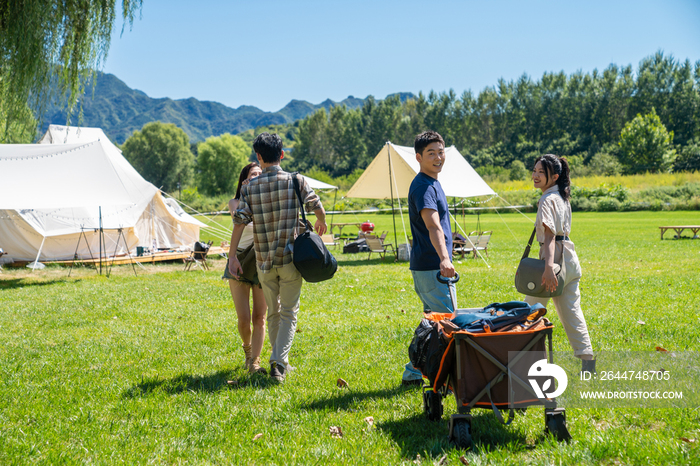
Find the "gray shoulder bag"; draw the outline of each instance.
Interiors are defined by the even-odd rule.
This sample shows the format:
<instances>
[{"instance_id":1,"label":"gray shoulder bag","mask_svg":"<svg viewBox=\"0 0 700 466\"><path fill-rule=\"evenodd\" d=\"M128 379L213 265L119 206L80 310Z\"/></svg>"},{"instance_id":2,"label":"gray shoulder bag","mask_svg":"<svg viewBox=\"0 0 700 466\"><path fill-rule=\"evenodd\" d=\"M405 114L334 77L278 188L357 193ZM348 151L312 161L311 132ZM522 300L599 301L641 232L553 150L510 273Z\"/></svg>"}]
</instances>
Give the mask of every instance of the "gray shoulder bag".
<instances>
[{"instance_id":1,"label":"gray shoulder bag","mask_svg":"<svg viewBox=\"0 0 700 466\"><path fill-rule=\"evenodd\" d=\"M544 298L555 297L561 295L563 291L565 276L565 270L561 264L554 264L554 270L557 281L557 286L556 290L552 292L548 291L542 283L542 277L545 270L545 261L540 259L530 258L529 254L535 234L534 228L524 252L515 275L515 285L518 292L530 296ZM563 251L562 253L562 263L563 261Z\"/></svg>"}]
</instances>

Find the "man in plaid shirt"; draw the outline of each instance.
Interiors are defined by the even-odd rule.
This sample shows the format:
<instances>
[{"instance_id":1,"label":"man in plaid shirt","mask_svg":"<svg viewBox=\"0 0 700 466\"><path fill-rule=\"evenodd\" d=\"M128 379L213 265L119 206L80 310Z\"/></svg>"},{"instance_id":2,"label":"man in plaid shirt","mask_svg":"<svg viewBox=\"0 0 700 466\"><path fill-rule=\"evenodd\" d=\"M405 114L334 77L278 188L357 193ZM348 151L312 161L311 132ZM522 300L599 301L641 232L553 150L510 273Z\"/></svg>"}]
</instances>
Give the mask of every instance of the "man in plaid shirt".
<instances>
[{"instance_id":1,"label":"man in plaid shirt","mask_svg":"<svg viewBox=\"0 0 700 466\"><path fill-rule=\"evenodd\" d=\"M241 189L240 203L233 217L234 226L229 253L229 272L236 277L242 272L236 253L244 226L252 221L254 226L254 244L258 274L268 308L267 318L269 339L272 347L270 376L283 383L289 367L288 357L295 333L302 282L302 277L294 265L292 255L295 234L300 225L298 200L294 188L292 175L281 169L280 162L284 155L282 139L277 135L263 132L254 140L253 147L263 172ZM300 176L300 190L307 212L314 212L316 216L315 230L320 236L326 232L325 211L319 198L304 179Z\"/></svg>"}]
</instances>

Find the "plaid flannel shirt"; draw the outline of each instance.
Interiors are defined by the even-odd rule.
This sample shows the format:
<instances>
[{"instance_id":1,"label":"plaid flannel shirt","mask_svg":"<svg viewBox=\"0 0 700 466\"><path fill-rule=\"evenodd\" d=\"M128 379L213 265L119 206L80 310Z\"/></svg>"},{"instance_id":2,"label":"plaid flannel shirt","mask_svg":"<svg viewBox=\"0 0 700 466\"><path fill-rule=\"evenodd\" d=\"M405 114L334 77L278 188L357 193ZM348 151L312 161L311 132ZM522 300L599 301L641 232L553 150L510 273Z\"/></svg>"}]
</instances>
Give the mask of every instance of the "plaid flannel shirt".
<instances>
[{"instance_id":1,"label":"plaid flannel shirt","mask_svg":"<svg viewBox=\"0 0 700 466\"><path fill-rule=\"evenodd\" d=\"M297 199L291 174L282 170L277 164L264 169L261 175L253 179L241 189L240 202L233 218L234 224L247 224L253 221L254 231L254 240L257 266L265 273L275 267L281 267L292 262L293 243L298 229L301 224L299 217L299 204ZM320 199L303 177L299 175L301 195L308 213L322 207Z\"/></svg>"}]
</instances>

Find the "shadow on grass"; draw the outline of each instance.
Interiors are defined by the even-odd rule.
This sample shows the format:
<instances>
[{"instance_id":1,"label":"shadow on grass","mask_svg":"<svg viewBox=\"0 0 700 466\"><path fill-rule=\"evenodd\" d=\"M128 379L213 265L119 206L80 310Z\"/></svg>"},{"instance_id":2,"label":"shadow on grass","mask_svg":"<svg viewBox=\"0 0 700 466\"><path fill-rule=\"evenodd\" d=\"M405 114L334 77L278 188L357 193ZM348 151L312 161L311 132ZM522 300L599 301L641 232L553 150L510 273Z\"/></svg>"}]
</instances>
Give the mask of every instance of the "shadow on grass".
<instances>
[{"instance_id":1,"label":"shadow on grass","mask_svg":"<svg viewBox=\"0 0 700 466\"><path fill-rule=\"evenodd\" d=\"M394 388L391 388L361 392L348 390L343 390L342 395L334 396L330 398L301 404L300 408L306 410L348 410L355 409L357 404L367 400L386 398L392 398L407 391L416 390L414 387L405 387L400 385Z\"/></svg>"},{"instance_id":2,"label":"shadow on grass","mask_svg":"<svg viewBox=\"0 0 700 466\"><path fill-rule=\"evenodd\" d=\"M260 388L265 388L278 385L277 382L263 374L248 375L238 378L232 377L231 370L224 370L208 375L194 375L184 374L171 378L158 378L144 379L139 383L125 390L122 395L125 398L145 397L155 392L159 392L173 395L188 391L214 393L222 390L239 389L254 386Z\"/></svg>"},{"instance_id":3,"label":"shadow on grass","mask_svg":"<svg viewBox=\"0 0 700 466\"><path fill-rule=\"evenodd\" d=\"M32 279L19 278L15 279L0 279L0 289L11 289L27 287L38 286L45 286L52 285L58 283L62 283L66 281L65 279L61 279L42 281L36 281ZM79 281L80 280L75 280L72 282Z\"/></svg>"},{"instance_id":4,"label":"shadow on grass","mask_svg":"<svg viewBox=\"0 0 700 466\"><path fill-rule=\"evenodd\" d=\"M411 417L403 419L378 423L377 428L388 434L401 449L402 456L407 459L415 459L418 454L425 458L439 459L447 450L458 448L448 439L449 429L449 417L447 416L437 422L430 421L422 414L417 414ZM478 414L479 410L473 411L472 430L473 445L471 451L478 453L506 447L510 450L520 451L530 448L526 443L526 436L514 428L500 424L492 414L485 412Z\"/></svg>"}]
</instances>

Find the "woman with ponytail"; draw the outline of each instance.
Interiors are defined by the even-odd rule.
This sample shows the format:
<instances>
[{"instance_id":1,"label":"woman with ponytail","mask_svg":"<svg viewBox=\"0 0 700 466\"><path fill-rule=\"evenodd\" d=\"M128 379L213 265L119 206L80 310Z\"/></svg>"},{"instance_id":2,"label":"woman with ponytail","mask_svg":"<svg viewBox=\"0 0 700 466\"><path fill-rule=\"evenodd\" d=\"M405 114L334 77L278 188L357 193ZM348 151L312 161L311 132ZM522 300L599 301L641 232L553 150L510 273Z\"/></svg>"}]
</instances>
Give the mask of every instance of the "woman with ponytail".
<instances>
[{"instance_id":1,"label":"woman with ponytail","mask_svg":"<svg viewBox=\"0 0 700 466\"><path fill-rule=\"evenodd\" d=\"M535 226L537 239L540 244L540 258L546 262L542 282L548 291L554 291L558 284L554 269L554 263L561 263L564 270L563 276L565 283L562 295L552 298L558 315L576 357L582 359L582 371L595 372L595 362L586 323L580 304L579 282L581 277L581 269L574 245L570 238L572 218L570 200L570 173L567 159L547 153L537 159L532 175L534 187L543 191L539 200ZM524 300L530 304L540 303L546 307L548 299L528 296Z\"/></svg>"}]
</instances>

